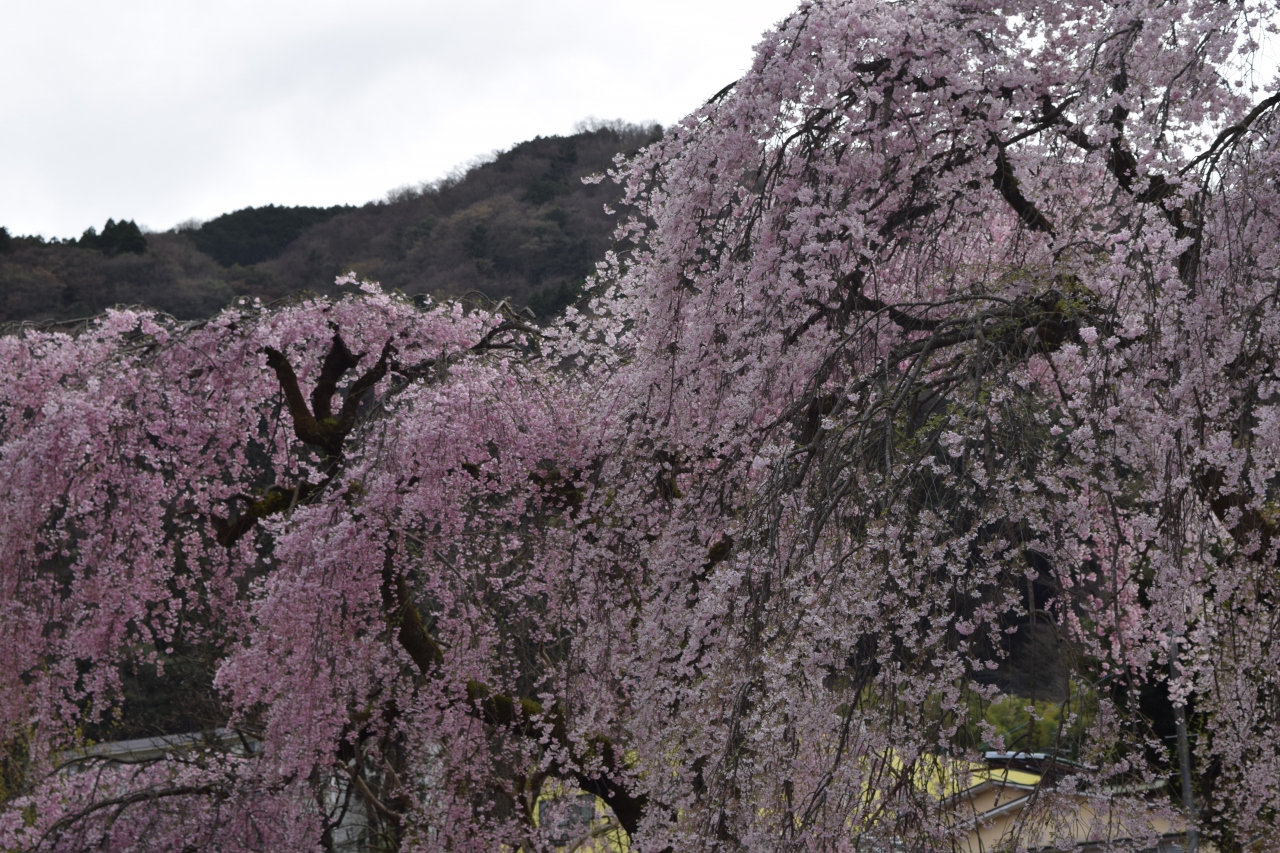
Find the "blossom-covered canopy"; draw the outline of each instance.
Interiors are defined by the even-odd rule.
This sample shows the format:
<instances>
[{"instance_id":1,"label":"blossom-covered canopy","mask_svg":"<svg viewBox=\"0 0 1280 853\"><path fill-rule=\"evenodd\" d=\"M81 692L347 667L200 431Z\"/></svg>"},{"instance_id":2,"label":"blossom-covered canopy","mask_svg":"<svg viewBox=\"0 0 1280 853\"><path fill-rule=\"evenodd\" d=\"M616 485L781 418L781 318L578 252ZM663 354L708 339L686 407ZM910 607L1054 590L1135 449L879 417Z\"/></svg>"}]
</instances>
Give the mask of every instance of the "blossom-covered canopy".
<instances>
[{"instance_id":1,"label":"blossom-covered canopy","mask_svg":"<svg viewBox=\"0 0 1280 853\"><path fill-rule=\"evenodd\" d=\"M207 322L183 325L145 310L117 310L77 330L23 329L0 339L0 738L4 745L0 848L8 850L335 850L356 813L367 845L406 850L542 850L567 844L540 806L574 788L598 797L603 818L586 833L640 850L946 850L970 837L976 817L936 782L993 754L1035 751L1040 789L1008 845L1073 842L1082 798L1101 816L1094 840L1148 848L1163 827L1186 825L1226 850L1280 845L1280 608L1280 409L1276 83L1260 65L1274 10L1260 3L1211 0L806 2L760 42L752 70L617 171L630 211L582 306L542 328L503 305L415 304L366 283L341 300L236 305ZM222 719L242 740L135 764L83 751L130 723L129 674L199 654Z\"/></svg>"}]
</instances>

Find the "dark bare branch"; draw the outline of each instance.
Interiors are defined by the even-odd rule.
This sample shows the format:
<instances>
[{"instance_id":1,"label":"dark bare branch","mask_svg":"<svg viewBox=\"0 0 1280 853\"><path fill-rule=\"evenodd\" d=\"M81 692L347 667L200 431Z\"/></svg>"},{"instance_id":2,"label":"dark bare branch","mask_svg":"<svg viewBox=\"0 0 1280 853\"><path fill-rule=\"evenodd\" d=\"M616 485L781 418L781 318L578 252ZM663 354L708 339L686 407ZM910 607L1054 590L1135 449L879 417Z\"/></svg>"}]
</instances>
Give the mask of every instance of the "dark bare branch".
<instances>
[{"instance_id":1,"label":"dark bare branch","mask_svg":"<svg viewBox=\"0 0 1280 853\"><path fill-rule=\"evenodd\" d=\"M1027 228L1051 235L1054 230L1052 224L1022 192L1012 167L1007 158L1003 146L997 148L995 169L992 175L993 184Z\"/></svg>"}]
</instances>

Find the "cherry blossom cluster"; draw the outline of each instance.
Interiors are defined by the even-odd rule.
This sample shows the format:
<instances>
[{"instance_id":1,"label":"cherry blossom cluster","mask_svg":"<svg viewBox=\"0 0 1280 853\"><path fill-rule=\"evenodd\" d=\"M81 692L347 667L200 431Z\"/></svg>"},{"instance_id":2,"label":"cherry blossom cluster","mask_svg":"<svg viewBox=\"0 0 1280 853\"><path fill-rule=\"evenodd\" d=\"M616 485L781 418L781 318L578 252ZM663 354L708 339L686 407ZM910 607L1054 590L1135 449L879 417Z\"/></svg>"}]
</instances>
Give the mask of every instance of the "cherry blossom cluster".
<instances>
[{"instance_id":1,"label":"cherry blossom cluster","mask_svg":"<svg viewBox=\"0 0 1280 853\"><path fill-rule=\"evenodd\" d=\"M806 2L760 42L751 71L615 171L629 211L583 302L541 329L506 305L418 304L351 277L345 299L238 304L206 322L183 324L145 310L117 310L77 329L23 329L0 338L0 783L0 850L330 849L355 818L372 849L549 851L561 843L538 816L545 798L573 788L591 794L633 850L939 850L967 843L976 817L945 794L990 752L1024 750L1029 730L997 727L988 709L1012 696L1060 715L1037 800L1021 814L1009 849L1076 843L1081 801L1103 816L1089 839L1142 850L1168 825L1255 850L1280 846L1280 412L1280 209L1276 82L1257 71L1274 9L1254 1ZM215 661L207 685L252 751L209 750L140 765L76 762L87 745L128 719L123 672L196 648Z\"/></svg>"}]
</instances>

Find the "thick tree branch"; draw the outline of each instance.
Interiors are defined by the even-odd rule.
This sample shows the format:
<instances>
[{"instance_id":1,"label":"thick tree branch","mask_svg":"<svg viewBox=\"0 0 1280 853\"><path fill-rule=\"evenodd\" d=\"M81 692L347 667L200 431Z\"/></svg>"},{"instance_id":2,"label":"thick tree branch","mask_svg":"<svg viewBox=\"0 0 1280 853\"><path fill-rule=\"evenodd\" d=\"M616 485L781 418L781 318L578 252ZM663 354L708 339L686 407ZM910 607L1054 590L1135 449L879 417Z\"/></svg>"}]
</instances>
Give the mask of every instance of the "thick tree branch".
<instances>
[{"instance_id":1,"label":"thick tree branch","mask_svg":"<svg viewBox=\"0 0 1280 853\"><path fill-rule=\"evenodd\" d=\"M277 487L270 487L261 499L252 501L230 519L224 519L214 516L212 520L218 542L225 547L232 545L251 530L261 519L287 511L290 507L308 500L323 487L302 480L292 489Z\"/></svg>"},{"instance_id":2,"label":"thick tree branch","mask_svg":"<svg viewBox=\"0 0 1280 853\"><path fill-rule=\"evenodd\" d=\"M262 351L267 357L268 366L274 371L284 394L296 437L302 442L323 447L330 443L330 438L310 410L301 392L297 376L290 362L283 353L272 347L264 347Z\"/></svg>"},{"instance_id":3,"label":"thick tree branch","mask_svg":"<svg viewBox=\"0 0 1280 853\"><path fill-rule=\"evenodd\" d=\"M376 385L387 373L394 350L392 342L388 341L384 346L377 363L357 379L348 390L338 421L338 430L344 440L354 427L358 414L361 401L366 393Z\"/></svg>"},{"instance_id":4,"label":"thick tree branch","mask_svg":"<svg viewBox=\"0 0 1280 853\"><path fill-rule=\"evenodd\" d=\"M885 303L877 298L867 296L863 290L865 277L860 270L846 276L841 280L841 284L848 294L845 300L847 310L863 312L878 313L882 312L893 322L907 332L932 331L936 329L939 321L915 316L893 305Z\"/></svg>"},{"instance_id":5,"label":"thick tree branch","mask_svg":"<svg viewBox=\"0 0 1280 853\"><path fill-rule=\"evenodd\" d=\"M331 402L341 378L358 364L362 356L353 355L336 330L308 407L297 376L287 357L273 346L261 349L280 384L298 441L320 447L329 463L330 477L320 484L301 482L292 488L271 487L261 499L252 502L230 519L214 517L212 521L217 541L225 547L229 547L249 532L261 519L285 511L299 502L308 500L328 483L341 456L345 442L355 425L363 395L387 374L395 348L390 341L384 347L377 363L357 379L349 389L338 417L333 416Z\"/></svg>"},{"instance_id":6,"label":"thick tree branch","mask_svg":"<svg viewBox=\"0 0 1280 853\"><path fill-rule=\"evenodd\" d=\"M324 361L321 374L312 395L313 411L309 409L301 392L297 376L288 359L282 352L272 347L262 349L282 388L298 441L319 447L331 459L340 458L346 437L354 426L361 398L365 392L385 376L394 347L390 341L385 345L379 360L372 368L357 379L347 393L340 417L333 418L331 408L331 399L342 376L357 365L360 357L352 355L339 334L335 333L330 349Z\"/></svg>"},{"instance_id":7,"label":"thick tree branch","mask_svg":"<svg viewBox=\"0 0 1280 853\"><path fill-rule=\"evenodd\" d=\"M1033 203L1027 199L1021 190L1013 169L1006 156L1004 147L1002 144L997 150L995 169L992 175L993 184L1027 228L1051 235L1054 230L1052 225Z\"/></svg>"},{"instance_id":8,"label":"thick tree branch","mask_svg":"<svg viewBox=\"0 0 1280 853\"><path fill-rule=\"evenodd\" d=\"M312 410L316 419L321 421L332 416L331 402L339 381L346 372L358 366L360 357L352 354L336 329L330 349L324 360L319 378L311 396Z\"/></svg>"}]
</instances>

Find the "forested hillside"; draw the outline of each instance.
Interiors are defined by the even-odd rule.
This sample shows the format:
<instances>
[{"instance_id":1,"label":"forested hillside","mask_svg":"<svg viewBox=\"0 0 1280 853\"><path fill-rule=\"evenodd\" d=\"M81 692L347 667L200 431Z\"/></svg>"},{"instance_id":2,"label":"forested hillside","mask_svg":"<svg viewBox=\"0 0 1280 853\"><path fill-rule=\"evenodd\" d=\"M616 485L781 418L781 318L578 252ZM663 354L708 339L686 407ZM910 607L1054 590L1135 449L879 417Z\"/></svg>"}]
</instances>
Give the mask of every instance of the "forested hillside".
<instances>
[{"instance_id":1,"label":"forested hillside","mask_svg":"<svg viewBox=\"0 0 1280 853\"><path fill-rule=\"evenodd\" d=\"M408 294L460 295L474 291L529 307L539 316L551 316L568 304L610 245L615 218L604 209L618 195L611 183L584 184L581 179L609 168L616 154L634 151L662 133L659 127L607 122L568 137L537 137L443 181L395 190L386 199L356 207L313 208L268 206L231 212L204 223L188 222L169 232L141 235L132 221L108 222L100 235L91 227L79 239L51 240L0 233L0 323L76 319L118 304L143 304L185 319L211 315L239 295L273 300L298 291L333 293L335 277L350 270Z\"/></svg>"}]
</instances>

